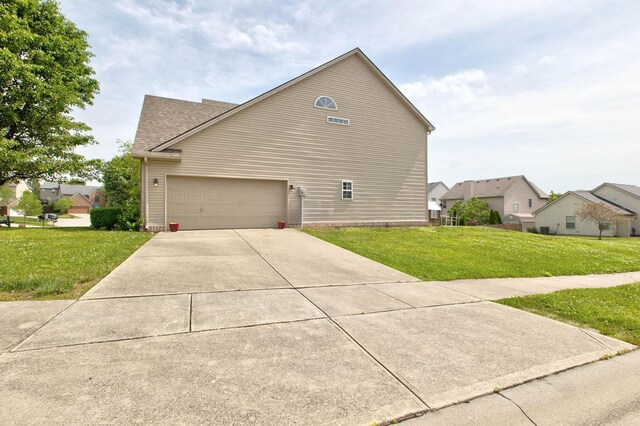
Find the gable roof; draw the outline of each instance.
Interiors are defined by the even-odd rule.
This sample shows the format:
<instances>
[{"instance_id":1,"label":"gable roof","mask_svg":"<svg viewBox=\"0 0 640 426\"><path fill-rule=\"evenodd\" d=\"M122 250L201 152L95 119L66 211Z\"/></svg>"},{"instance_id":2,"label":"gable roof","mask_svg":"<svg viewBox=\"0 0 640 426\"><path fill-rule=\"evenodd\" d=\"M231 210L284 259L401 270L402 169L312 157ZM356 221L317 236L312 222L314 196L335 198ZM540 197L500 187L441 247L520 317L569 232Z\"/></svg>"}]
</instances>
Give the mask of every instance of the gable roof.
<instances>
[{"instance_id":1,"label":"gable roof","mask_svg":"<svg viewBox=\"0 0 640 426\"><path fill-rule=\"evenodd\" d=\"M70 199L74 200L74 206L78 206L79 205L75 204L77 201L81 201L81 204L83 204L86 206L93 206L92 202L86 197L88 196L79 193L75 193L74 195L70 197Z\"/></svg>"},{"instance_id":2,"label":"gable roof","mask_svg":"<svg viewBox=\"0 0 640 426\"><path fill-rule=\"evenodd\" d=\"M438 182L434 182L428 183L428 192L430 192L439 185L443 185L448 191L449 189L449 188L445 183L441 181L436 181Z\"/></svg>"},{"instance_id":3,"label":"gable roof","mask_svg":"<svg viewBox=\"0 0 640 426\"><path fill-rule=\"evenodd\" d=\"M523 175L510 176L497 178L477 180L473 181L473 197L480 198L503 197L522 179L529 185L539 198L549 198L547 194L530 181ZM440 198L446 200L453 200L464 199L464 182L459 182L451 186L453 187Z\"/></svg>"},{"instance_id":4,"label":"gable roof","mask_svg":"<svg viewBox=\"0 0 640 426\"><path fill-rule=\"evenodd\" d=\"M206 121L234 108L237 104L205 99L200 102L194 102L167 98L149 95L145 96L132 151L137 152L147 151L189 130Z\"/></svg>"},{"instance_id":5,"label":"gable roof","mask_svg":"<svg viewBox=\"0 0 640 426\"><path fill-rule=\"evenodd\" d=\"M592 192L594 192L604 186L610 186L628 193L638 198L640 198L640 187L636 186L637 185L621 184L611 183L605 182L593 190Z\"/></svg>"},{"instance_id":6,"label":"gable roof","mask_svg":"<svg viewBox=\"0 0 640 426\"><path fill-rule=\"evenodd\" d=\"M101 188L96 186L78 185L64 184L60 184L60 193L64 196L70 196L74 195L78 193L82 195L87 196L95 190Z\"/></svg>"},{"instance_id":7,"label":"gable roof","mask_svg":"<svg viewBox=\"0 0 640 426\"><path fill-rule=\"evenodd\" d=\"M596 195L589 191L567 191L567 192L550 203L549 203L533 212L533 215L535 215L541 211L563 199L569 195L573 195L583 199L588 202L601 204L609 208L615 212L622 215L634 215L635 213L625 208L613 203L606 200Z\"/></svg>"},{"instance_id":8,"label":"gable roof","mask_svg":"<svg viewBox=\"0 0 640 426\"><path fill-rule=\"evenodd\" d=\"M193 134L198 132L279 92L353 55L358 55L383 81L427 128L429 133L436 129L422 114L358 47L350 51L264 93L242 104L238 105L214 101L199 103L161 98L165 101L158 101L159 97L145 96L132 154L136 158L144 157L146 152L160 152ZM217 113L209 103L214 102L218 108ZM187 112L176 112L181 108L189 108Z\"/></svg>"}]
</instances>

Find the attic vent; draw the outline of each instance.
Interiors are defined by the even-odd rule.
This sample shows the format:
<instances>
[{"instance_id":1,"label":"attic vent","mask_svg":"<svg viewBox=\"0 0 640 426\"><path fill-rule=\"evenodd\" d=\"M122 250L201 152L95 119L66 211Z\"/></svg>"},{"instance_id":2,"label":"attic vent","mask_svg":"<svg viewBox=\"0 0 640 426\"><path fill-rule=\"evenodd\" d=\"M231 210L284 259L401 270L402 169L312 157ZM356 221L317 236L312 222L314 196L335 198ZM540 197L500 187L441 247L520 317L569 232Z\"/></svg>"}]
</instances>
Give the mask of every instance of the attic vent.
<instances>
[{"instance_id":1,"label":"attic vent","mask_svg":"<svg viewBox=\"0 0 640 426\"><path fill-rule=\"evenodd\" d=\"M350 120L348 119L335 117L331 116L327 116L327 123L340 125L349 126L350 122Z\"/></svg>"}]
</instances>

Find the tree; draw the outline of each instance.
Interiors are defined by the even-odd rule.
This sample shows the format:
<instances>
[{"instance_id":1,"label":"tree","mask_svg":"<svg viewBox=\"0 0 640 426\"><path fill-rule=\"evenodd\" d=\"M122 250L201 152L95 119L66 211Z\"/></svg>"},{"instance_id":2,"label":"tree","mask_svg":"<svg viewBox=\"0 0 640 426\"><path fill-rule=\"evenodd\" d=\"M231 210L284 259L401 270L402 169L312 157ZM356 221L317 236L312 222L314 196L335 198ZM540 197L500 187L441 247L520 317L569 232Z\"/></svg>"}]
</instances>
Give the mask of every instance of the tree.
<instances>
[{"instance_id":1,"label":"tree","mask_svg":"<svg viewBox=\"0 0 640 426\"><path fill-rule=\"evenodd\" d=\"M583 203L575 212L576 216L586 222L595 224L598 228L599 232L599 240L601 240L603 231L610 229L619 223L621 223L625 220L624 216L605 205L598 203Z\"/></svg>"},{"instance_id":2,"label":"tree","mask_svg":"<svg viewBox=\"0 0 640 426\"><path fill-rule=\"evenodd\" d=\"M29 191L24 191L18 202L16 206L16 210L25 217L25 222L27 216L34 216L38 215L42 213L42 205L37 194Z\"/></svg>"},{"instance_id":3,"label":"tree","mask_svg":"<svg viewBox=\"0 0 640 426\"><path fill-rule=\"evenodd\" d=\"M72 185L86 185L86 181L78 178L73 178L68 180L67 179L66 183Z\"/></svg>"},{"instance_id":4,"label":"tree","mask_svg":"<svg viewBox=\"0 0 640 426\"><path fill-rule=\"evenodd\" d=\"M450 215L457 217L457 223L460 225L468 225L473 221L479 224L487 224L489 221L489 211L487 202L475 198L465 201L458 201L450 208Z\"/></svg>"},{"instance_id":5,"label":"tree","mask_svg":"<svg viewBox=\"0 0 640 426\"><path fill-rule=\"evenodd\" d=\"M22 179L44 179L56 181L67 175L96 178L100 160L86 160L82 155L75 153L75 148L93 143L93 138L85 133L90 129L86 124L74 120L70 115L73 108L83 108L91 103L99 88L98 82L93 78L94 71L89 65L92 54L89 50L86 33L65 18L54 0L2 0L0 4L0 185Z\"/></svg>"},{"instance_id":6,"label":"tree","mask_svg":"<svg viewBox=\"0 0 640 426\"><path fill-rule=\"evenodd\" d=\"M74 201L71 198L67 197L63 197L54 202L53 206L54 210L55 210L62 213L62 212L66 212L68 209L74 205Z\"/></svg>"},{"instance_id":7,"label":"tree","mask_svg":"<svg viewBox=\"0 0 640 426\"><path fill-rule=\"evenodd\" d=\"M103 176L103 185L106 198L109 206L127 206L134 207L139 209L140 201L140 166L139 161L133 158L130 153L131 143L124 141L117 141L120 145L120 154L104 164L102 172Z\"/></svg>"},{"instance_id":8,"label":"tree","mask_svg":"<svg viewBox=\"0 0 640 426\"><path fill-rule=\"evenodd\" d=\"M554 201L564 194L560 193L556 193L552 190L549 195L549 197L547 200L547 204Z\"/></svg>"}]
</instances>

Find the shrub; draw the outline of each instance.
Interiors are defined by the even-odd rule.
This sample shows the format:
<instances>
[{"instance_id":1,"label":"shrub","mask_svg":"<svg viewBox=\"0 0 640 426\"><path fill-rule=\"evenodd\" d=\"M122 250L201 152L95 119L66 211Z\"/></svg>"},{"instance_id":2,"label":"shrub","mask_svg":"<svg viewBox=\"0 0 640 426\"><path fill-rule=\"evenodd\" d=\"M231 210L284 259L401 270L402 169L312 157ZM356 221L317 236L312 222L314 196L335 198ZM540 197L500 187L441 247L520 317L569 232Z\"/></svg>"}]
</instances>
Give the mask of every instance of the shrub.
<instances>
[{"instance_id":1,"label":"shrub","mask_svg":"<svg viewBox=\"0 0 640 426\"><path fill-rule=\"evenodd\" d=\"M534 226L530 227L528 227L527 230L529 233L537 234L539 233L537 228Z\"/></svg>"},{"instance_id":2,"label":"shrub","mask_svg":"<svg viewBox=\"0 0 640 426\"><path fill-rule=\"evenodd\" d=\"M65 213L68 209L74 205L74 203L72 199L67 197L62 197L53 203L53 209L58 212Z\"/></svg>"},{"instance_id":3,"label":"shrub","mask_svg":"<svg viewBox=\"0 0 640 426\"><path fill-rule=\"evenodd\" d=\"M142 224L142 220L139 208L135 206L126 206L128 207L123 207L121 212L118 216L117 222L114 229L119 230L133 231L137 231L141 228Z\"/></svg>"},{"instance_id":4,"label":"shrub","mask_svg":"<svg viewBox=\"0 0 640 426\"><path fill-rule=\"evenodd\" d=\"M120 207L108 207L104 208L95 208L90 211L90 216L91 226L97 229L106 229L111 230L115 228L118 223L118 217L123 213L124 208Z\"/></svg>"}]
</instances>

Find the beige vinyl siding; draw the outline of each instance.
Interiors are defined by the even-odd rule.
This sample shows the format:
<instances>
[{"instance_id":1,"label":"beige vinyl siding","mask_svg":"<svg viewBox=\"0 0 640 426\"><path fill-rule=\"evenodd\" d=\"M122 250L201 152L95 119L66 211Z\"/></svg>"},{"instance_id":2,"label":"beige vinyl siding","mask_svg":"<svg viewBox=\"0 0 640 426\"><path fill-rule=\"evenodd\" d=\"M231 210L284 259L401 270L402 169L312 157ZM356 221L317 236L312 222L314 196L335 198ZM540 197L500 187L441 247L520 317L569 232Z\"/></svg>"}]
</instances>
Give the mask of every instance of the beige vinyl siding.
<instances>
[{"instance_id":1,"label":"beige vinyl siding","mask_svg":"<svg viewBox=\"0 0 640 426\"><path fill-rule=\"evenodd\" d=\"M570 235L597 236L599 231L595 224L582 221L575 213L578 208L588 202L583 199L571 193L563 197L539 212L535 216L535 225L538 230L542 227L549 227L551 234ZM566 224L566 220L567 216L575 216L575 229L567 229ZM614 230L603 231L603 236L611 236L616 234Z\"/></svg>"},{"instance_id":2,"label":"beige vinyl siding","mask_svg":"<svg viewBox=\"0 0 640 426\"><path fill-rule=\"evenodd\" d=\"M640 219L637 215L640 214L640 199L623 191L607 185L603 185L592 193L610 202L620 206L637 214L633 218L632 216L629 233L631 234L634 229L636 234L640 234Z\"/></svg>"},{"instance_id":3,"label":"beige vinyl siding","mask_svg":"<svg viewBox=\"0 0 640 426\"><path fill-rule=\"evenodd\" d=\"M287 180L296 187L303 185L309 190L305 203L305 223L400 221L427 221L426 175L426 126L357 55L353 55L240 112L177 143L172 148L182 150L182 162L166 162L149 159L149 224L165 225L165 175L180 175L253 178ZM300 200L297 191L289 192L288 223L298 225L300 216ZM314 102L321 95L331 96L338 105L338 110L315 109ZM341 180L353 180L353 200L341 200ZM325 118L330 115L351 120L349 126L328 124ZM160 181L157 188L150 183L155 177Z\"/></svg>"},{"instance_id":4,"label":"beige vinyl siding","mask_svg":"<svg viewBox=\"0 0 640 426\"><path fill-rule=\"evenodd\" d=\"M540 198L537 194L524 179L520 179L509 191L506 195L504 205L505 214L511 213L531 213L546 205L546 199ZM513 209L513 204L517 202L520 204L519 212L515 212ZM528 200L532 198L532 207L528 208Z\"/></svg>"}]
</instances>

